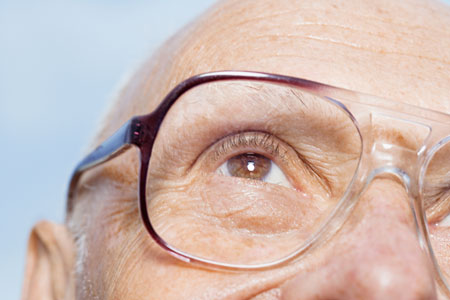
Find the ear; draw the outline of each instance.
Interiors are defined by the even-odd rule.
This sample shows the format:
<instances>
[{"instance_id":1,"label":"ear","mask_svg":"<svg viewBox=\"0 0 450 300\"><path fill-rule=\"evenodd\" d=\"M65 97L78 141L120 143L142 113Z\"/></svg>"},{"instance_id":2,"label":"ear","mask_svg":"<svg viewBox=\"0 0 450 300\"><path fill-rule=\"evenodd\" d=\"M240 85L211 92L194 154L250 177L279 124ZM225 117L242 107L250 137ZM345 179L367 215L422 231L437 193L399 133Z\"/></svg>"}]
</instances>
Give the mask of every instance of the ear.
<instances>
[{"instance_id":1,"label":"ear","mask_svg":"<svg viewBox=\"0 0 450 300\"><path fill-rule=\"evenodd\" d=\"M75 291L74 271L75 259L75 247L72 236L65 226L52 223L47 221L43 221L35 225L30 234L26 259L25 275L22 293L22 300L35 300L74 299Z\"/></svg>"}]
</instances>

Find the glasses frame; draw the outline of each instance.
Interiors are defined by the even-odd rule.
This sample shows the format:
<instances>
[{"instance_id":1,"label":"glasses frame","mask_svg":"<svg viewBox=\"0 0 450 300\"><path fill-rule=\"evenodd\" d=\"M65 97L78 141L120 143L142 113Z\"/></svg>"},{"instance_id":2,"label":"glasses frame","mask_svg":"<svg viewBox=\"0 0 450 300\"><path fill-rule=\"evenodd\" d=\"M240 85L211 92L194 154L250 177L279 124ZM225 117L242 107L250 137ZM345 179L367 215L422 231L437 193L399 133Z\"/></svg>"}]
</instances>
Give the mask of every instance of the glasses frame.
<instances>
[{"instance_id":1,"label":"glasses frame","mask_svg":"<svg viewBox=\"0 0 450 300\"><path fill-rule=\"evenodd\" d=\"M146 230L157 244L176 258L188 263L194 263L200 266L216 269L245 270L264 269L278 266L291 260L310 250L333 234L342 224L362 193L376 174L369 174L362 171L366 162L364 158L364 152L369 150L363 138L360 162L347 191L322 227L317 233L300 248L290 255L274 262L256 265L239 265L216 262L191 255L173 247L164 241L153 228L148 214L146 188L148 171L153 145L165 116L174 103L187 91L199 85L216 81L236 80L259 81L296 87L315 95L325 98L341 107L352 119L359 131L358 121L342 102L346 102L363 106L365 110L369 108L375 111L389 111L399 118L423 124L424 122L434 130L430 137L426 140L418 156L418 165L416 183L406 187L410 196L410 204L413 214L418 237L423 250L428 254L434 266L437 282L447 296L450 297L450 289L441 272L432 248L428 233L428 226L421 199L423 182L427 166L433 154L439 149L440 145L450 140L450 115L435 111L340 88L300 78L268 73L241 71L219 71L197 75L180 83L168 94L154 111L145 115L133 117L111 136L88 155L76 166L69 183L67 206L67 212L70 213L73 209L78 184L82 175L86 171L109 161L134 146L139 149L140 161L138 196L140 214ZM359 132L360 136L367 134ZM394 171L396 176L400 172Z\"/></svg>"}]
</instances>

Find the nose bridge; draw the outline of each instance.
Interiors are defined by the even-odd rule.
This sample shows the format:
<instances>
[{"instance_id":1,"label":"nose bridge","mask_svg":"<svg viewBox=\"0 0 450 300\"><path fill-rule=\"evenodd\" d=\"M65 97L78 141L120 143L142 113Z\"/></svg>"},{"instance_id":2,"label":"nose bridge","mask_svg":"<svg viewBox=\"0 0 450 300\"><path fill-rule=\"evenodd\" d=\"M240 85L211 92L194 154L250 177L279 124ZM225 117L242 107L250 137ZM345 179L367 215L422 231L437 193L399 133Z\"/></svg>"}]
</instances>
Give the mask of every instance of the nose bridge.
<instances>
[{"instance_id":1,"label":"nose bridge","mask_svg":"<svg viewBox=\"0 0 450 300\"><path fill-rule=\"evenodd\" d=\"M376 177L387 174L393 175L401 181L405 187L409 190L411 186L411 180L415 180L418 175L419 158L427 139L431 132L430 127L424 124L396 117L382 113L373 113L371 117L371 138L370 157L370 172L368 175L368 183Z\"/></svg>"}]
</instances>

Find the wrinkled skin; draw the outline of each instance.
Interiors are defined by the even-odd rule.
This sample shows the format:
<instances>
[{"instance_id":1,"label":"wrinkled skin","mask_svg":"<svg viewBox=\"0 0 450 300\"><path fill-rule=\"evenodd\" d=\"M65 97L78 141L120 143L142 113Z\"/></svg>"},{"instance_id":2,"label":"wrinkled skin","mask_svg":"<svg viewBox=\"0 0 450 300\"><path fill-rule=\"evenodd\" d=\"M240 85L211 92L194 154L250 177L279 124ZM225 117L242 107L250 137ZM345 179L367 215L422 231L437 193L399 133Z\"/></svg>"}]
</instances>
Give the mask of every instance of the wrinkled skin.
<instances>
[{"instance_id":1,"label":"wrinkled skin","mask_svg":"<svg viewBox=\"0 0 450 300\"><path fill-rule=\"evenodd\" d=\"M183 263L164 252L148 235L141 223L136 198L137 151L132 150L107 164L86 173L81 182L74 210L67 218L67 225L58 225L45 222L36 225L31 235L23 295L24 299L299 299L437 299L441 297L430 262L419 245L406 192L399 181L388 176L374 180L362 196L346 222L338 233L308 257L270 270L247 272L230 272L205 269ZM423 107L450 113L450 8L437 2L413 0L401 1L270 1L231 0L220 2L170 40L138 70L122 90L99 131L93 146L97 145L132 116L150 112L176 83L198 73L226 69L262 71L295 76ZM199 150L185 149L176 139L182 136L199 142L212 130L200 122L194 125L203 129L204 133L183 132L165 135L166 145L159 144L162 154L153 161L154 177L162 182L157 187L159 193L172 193L172 200L204 192L193 187L189 178L176 183L188 193L177 192L164 180L177 177L183 165L170 169L165 165L170 161L196 155ZM168 132L182 120L168 119L162 129ZM443 239L450 239L444 228L436 233ZM450 250L443 249L443 254L450 256ZM174 109L189 109L180 105ZM190 107L191 113L200 108Z\"/></svg>"}]
</instances>

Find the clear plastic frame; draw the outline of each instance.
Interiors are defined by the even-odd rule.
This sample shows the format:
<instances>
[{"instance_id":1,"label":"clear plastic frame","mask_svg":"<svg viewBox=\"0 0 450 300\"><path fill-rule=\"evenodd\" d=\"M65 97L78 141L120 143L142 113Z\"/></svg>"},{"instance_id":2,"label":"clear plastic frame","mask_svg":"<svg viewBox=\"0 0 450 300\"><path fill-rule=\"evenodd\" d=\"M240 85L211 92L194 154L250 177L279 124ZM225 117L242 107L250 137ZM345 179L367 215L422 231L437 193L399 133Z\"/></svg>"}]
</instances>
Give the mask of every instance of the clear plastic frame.
<instances>
[{"instance_id":1,"label":"clear plastic frame","mask_svg":"<svg viewBox=\"0 0 450 300\"><path fill-rule=\"evenodd\" d=\"M434 263L437 280L448 297L449 293L447 282L450 278L450 266L446 263L450 258L444 256L450 243L450 231L445 228L450 208L450 115L430 110L293 77L272 74L240 71L221 71L194 76L176 86L162 101L158 108L150 114L134 117L82 161L74 171L69 188L67 210L71 211L76 201L77 186L82 172L112 159L133 146L140 150L140 165L138 199L142 220L150 236L165 250L180 260L210 268L240 270L271 268L299 258L331 237L341 226L365 189L374 178L383 174L394 175L403 184L409 197L409 203L421 245ZM259 104L261 111L269 111L274 103L285 101L294 113L289 127L304 135L294 140L311 140L317 155L323 155L331 166L330 170L342 170L333 175L339 180L327 180L340 183L322 193L334 201L314 207L308 204L308 209L316 212L307 225L290 222L289 228L282 227L278 220L264 230L259 228L268 225L266 215L263 224L246 216L235 219L212 217L209 210L204 219L190 219L192 223L180 221L168 223L167 218L176 219L158 206L164 197L155 197L152 175L155 170L153 156L161 157L165 138L160 132L166 118L177 118L177 109L188 114L188 109L175 107L184 104L209 106L214 109L220 106L221 98L242 103L252 101ZM283 128L283 124L277 121L277 113L263 115L252 109L245 114L236 110L234 125L245 118L250 120L246 125L222 126L222 135L228 137L237 132L240 139L247 139L246 132L266 132L273 128ZM282 187L275 199L282 199L285 193L313 198L320 194L320 180L314 181L303 175L305 189L299 188L289 193L289 187ZM211 239L206 236L227 239L231 248L240 248L240 253L216 248L203 251L204 247L191 247L196 243L211 244ZM323 138L319 140L329 149L334 150L332 155L323 150L311 136L320 129ZM271 210L284 214L293 203L276 201L277 207ZM190 241L185 228L195 228L196 236L193 242L182 242L180 236ZM251 149L249 160L253 167L255 155L265 155ZM347 164L334 164L333 155L338 158L344 157ZM215 123L214 114L205 114L206 122ZM228 188L223 190L220 197L229 202L226 191L234 192ZM201 202L190 205L196 209L202 206ZM298 209L299 216L304 216L303 206ZM230 103L221 109L230 109ZM307 154L302 156L309 162ZM262 120L259 125L253 125Z\"/></svg>"}]
</instances>

